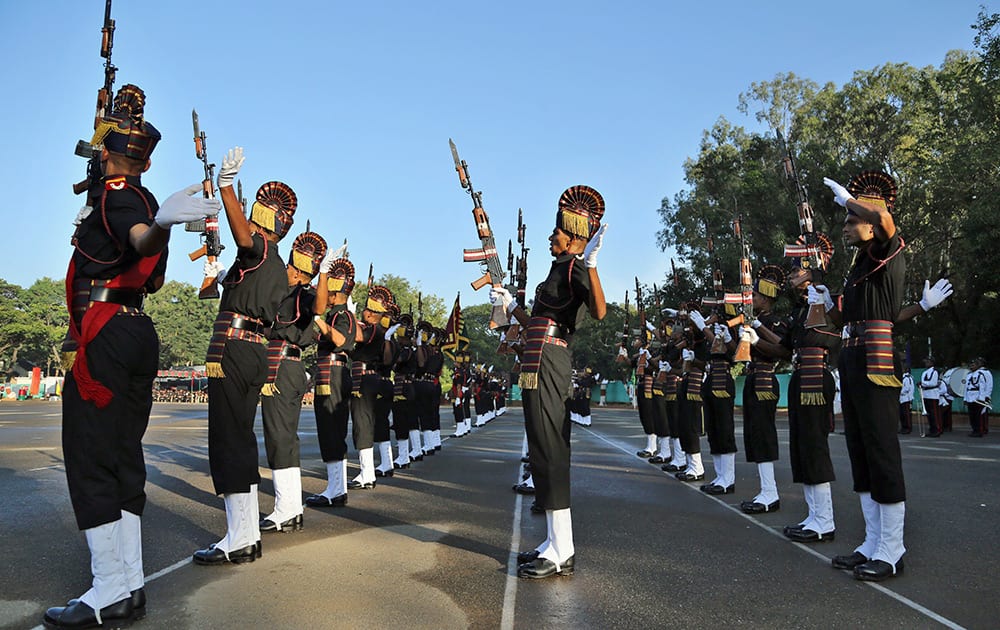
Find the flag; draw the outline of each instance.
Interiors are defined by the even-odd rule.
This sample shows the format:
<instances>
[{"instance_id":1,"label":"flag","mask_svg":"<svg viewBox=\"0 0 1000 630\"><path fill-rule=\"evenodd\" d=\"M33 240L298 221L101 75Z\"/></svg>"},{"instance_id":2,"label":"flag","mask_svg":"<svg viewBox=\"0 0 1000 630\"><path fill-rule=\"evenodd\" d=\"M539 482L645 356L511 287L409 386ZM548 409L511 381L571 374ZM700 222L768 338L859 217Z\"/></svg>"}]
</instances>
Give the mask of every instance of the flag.
<instances>
[{"instance_id":1,"label":"flag","mask_svg":"<svg viewBox=\"0 0 1000 630\"><path fill-rule=\"evenodd\" d=\"M469 346L469 339L465 335L465 327L461 312L460 299L460 293L458 293L452 311L448 319L445 330L446 336L445 340L442 346L442 352L451 359L454 359L456 353L463 351Z\"/></svg>"}]
</instances>

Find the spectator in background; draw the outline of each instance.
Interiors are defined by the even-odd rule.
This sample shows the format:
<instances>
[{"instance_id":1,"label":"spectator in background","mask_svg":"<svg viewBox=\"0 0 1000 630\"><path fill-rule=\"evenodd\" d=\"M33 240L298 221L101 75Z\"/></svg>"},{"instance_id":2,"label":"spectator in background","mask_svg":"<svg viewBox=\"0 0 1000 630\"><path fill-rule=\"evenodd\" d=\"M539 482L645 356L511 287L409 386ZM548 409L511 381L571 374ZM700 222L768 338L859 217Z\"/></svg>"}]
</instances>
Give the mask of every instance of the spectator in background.
<instances>
[{"instance_id":1,"label":"spectator in background","mask_svg":"<svg viewBox=\"0 0 1000 630\"><path fill-rule=\"evenodd\" d=\"M902 384L899 397L900 409L900 434L910 434L912 431L912 418L911 414L914 395L914 383L910 368L910 364L908 360L904 362L903 376L901 380Z\"/></svg>"},{"instance_id":2,"label":"spectator in background","mask_svg":"<svg viewBox=\"0 0 1000 630\"><path fill-rule=\"evenodd\" d=\"M991 372L985 368L985 360L981 357L976 357L970 364L970 371L966 378L966 388L964 399L968 409L971 428L970 437L982 437L988 432L989 424L989 413L991 406L991 397L993 386L993 380Z\"/></svg>"}]
</instances>

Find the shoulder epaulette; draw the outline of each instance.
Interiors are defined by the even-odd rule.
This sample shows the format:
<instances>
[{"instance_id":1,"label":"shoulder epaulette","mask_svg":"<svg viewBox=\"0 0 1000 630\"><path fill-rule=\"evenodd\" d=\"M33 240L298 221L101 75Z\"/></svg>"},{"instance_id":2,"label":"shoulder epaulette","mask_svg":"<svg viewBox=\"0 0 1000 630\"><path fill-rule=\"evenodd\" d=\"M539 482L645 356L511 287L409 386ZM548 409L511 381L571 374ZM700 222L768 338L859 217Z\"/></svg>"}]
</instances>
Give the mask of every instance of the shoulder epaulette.
<instances>
[{"instance_id":1,"label":"shoulder epaulette","mask_svg":"<svg viewBox=\"0 0 1000 630\"><path fill-rule=\"evenodd\" d=\"M106 179L105 184L105 190L124 190L126 186L126 180L124 176L117 176Z\"/></svg>"}]
</instances>

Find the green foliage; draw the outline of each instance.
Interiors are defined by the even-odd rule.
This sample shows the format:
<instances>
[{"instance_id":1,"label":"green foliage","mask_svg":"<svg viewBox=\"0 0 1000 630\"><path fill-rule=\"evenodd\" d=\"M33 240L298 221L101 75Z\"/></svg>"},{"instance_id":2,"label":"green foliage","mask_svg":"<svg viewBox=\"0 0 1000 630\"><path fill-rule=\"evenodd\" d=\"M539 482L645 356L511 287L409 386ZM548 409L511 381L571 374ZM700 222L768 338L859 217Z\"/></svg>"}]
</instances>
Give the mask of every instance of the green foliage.
<instances>
[{"instance_id":1,"label":"green foliage","mask_svg":"<svg viewBox=\"0 0 1000 630\"><path fill-rule=\"evenodd\" d=\"M776 136L779 131L786 137L808 192L816 229L830 234L837 249L825 282L838 292L853 252L844 250L839 236L844 214L822 182L824 175L846 184L852 175L865 169L884 169L897 179L900 191L894 216L907 245L908 279L907 302L918 301L924 280L948 274L956 293L944 306L897 328L897 344L913 346L917 360L930 339L936 354L951 366L984 351L994 363L1000 360L1000 350L982 341L1000 335L1000 277L989 264L1000 238L1000 225L994 212L1000 174L1000 15L983 10L974 25L977 53L950 51L939 67L915 68L907 64L887 64L868 70L858 70L845 86L821 86L790 73L776 75L772 81L754 82L739 98L739 110L765 126L763 132L750 132L721 117L704 135L697 155L684 163L686 188L661 202L658 245L675 249L680 256L677 287L668 276L660 297L668 307L709 294L714 261L706 254L706 237L711 235L727 287L736 289L739 251L729 225L738 211L753 249L751 262L755 270L765 263L783 264L782 247L797 238L796 193L786 180L780 163L784 155Z\"/></svg>"},{"instance_id":2,"label":"green foliage","mask_svg":"<svg viewBox=\"0 0 1000 630\"><path fill-rule=\"evenodd\" d=\"M157 292L147 297L144 308L154 322L160 341L160 368L165 369L176 366L188 366L204 364L213 323L218 312L219 304L217 300L201 300L197 298L198 289L188 284L170 280Z\"/></svg>"}]
</instances>

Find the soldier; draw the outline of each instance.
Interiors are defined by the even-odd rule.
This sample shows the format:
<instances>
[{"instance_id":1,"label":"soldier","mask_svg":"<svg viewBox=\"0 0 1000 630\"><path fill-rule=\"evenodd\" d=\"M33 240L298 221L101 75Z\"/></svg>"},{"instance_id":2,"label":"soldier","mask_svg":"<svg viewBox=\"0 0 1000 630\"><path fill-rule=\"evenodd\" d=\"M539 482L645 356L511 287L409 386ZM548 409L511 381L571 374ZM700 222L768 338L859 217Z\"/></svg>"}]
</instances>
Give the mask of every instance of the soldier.
<instances>
[{"instance_id":1,"label":"soldier","mask_svg":"<svg viewBox=\"0 0 1000 630\"><path fill-rule=\"evenodd\" d=\"M226 154L219 175L219 186L229 225L238 250L236 259L222 282L223 292L206 359L208 386L209 461L215 492L223 496L226 508L227 532L220 541L193 553L194 563L207 565L252 562L261 556L258 498L257 491L259 481L257 440L253 429L260 391L268 376L267 340L264 331L275 319L279 305L288 291L288 273L278 251L278 242L291 227L297 202L294 192L284 183L273 181L263 184L257 192L248 221L231 184L244 161L242 148L237 147Z\"/></svg>"},{"instance_id":2,"label":"soldier","mask_svg":"<svg viewBox=\"0 0 1000 630\"><path fill-rule=\"evenodd\" d=\"M910 434L912 431L912 404L914 397L914 383L908 359L904 364L904 368L901 382L902 384L900 392L899 401L900 434Z\"/></svg>"},{"instance_id":3,"label":"soldier","mask_svg":"<svg viewBox=\"0 0 1000 630\"><path fill-rule=\"evenodd\" d=\"M547 277L537 288L530 318L505 287L491 289L491 303L501 306L525 328L527 343L522 356L520 376L532 477L536 487L536 503L546 511L547 538L533 550L518 554L518 577L543 578L574 572L575 557L570 508L570 423L566 408L572 362L567 340L575 330L578 314L584 306L595 319L602 320L606 313L606 303L597 270L597 259L606 227L600 224L604 211L604 202L597 190L584 186L575 186L562 193L556 217L556 225L549 239L551 253L555 259Z\"/></svg>"},{"instance_id":4,"label":"soldier","mask_svg":"<svg viewBox=\"0 0 1000 630\"><path fill-rule=\"evenodd\" d=\"M439 333L427 322L422 321L418 327L416 352L417 376L415 385L417 422L414 428L419 428L422 434L424 444L434 451L441 450L440 432L440 411L441 387L439 378L442 370L444 357L438 345Z\"/></svg>"},{"instance_id":5,"label":"soldier","mask_svg":"<svg viewBox=\"0 0 1000 630\"><path fill-rule=\"evenodd\" d=\"M899 574L903 569L905 504L905 486L897 431L899 372L892 359L892 327L901 311L905 275L904 244L895 225L892 212L896 195L896 184L890 176L876 171L866 171L852 179L849 185L854 194L828 178L823 180L833 190L836 202L847 209L843 232L846 243L859 249L846 279L841 308L837 309L825 287L817 287L810 300L826 304L826 310L845 323L845 339L839 361L845 431L855 490L859 495L866 526L865 540L851 555L834 557L834 568L852 569L855 579L880 581Z\"/></svg>"},{"instance_id":6,"label":"soldier","mask_svg":"<svg viewBox=\"0 0 1000 630\"><path fill-rule=\"evenodd\" d=\"M700 437L702 426L703 399L702 390L704 370L708 357L708 346L703 331L705 323L696 303L690 302L677 312L682 327L683 337L677 345L681 350L681 366L673 367L675 371L679 369L682 376L678 394L679 435L681 449L685 454L685 462L681 471L676 463L665 464L660 468L668 472L673 472L678 480L690 482L704 479L704 467L701 456Z\"/></svg>"},{"instance_id":7,"label":"soldier","mask_svg":"<svg viewBox=\"0 0 1000 630\"><path fill-rule=\"evenodd\" d=\"M456 352L454 361L451 396L456 427L455 433L451 437L464 437L470 430L470 423L466 409L468 402L465 392L468 388L469 371L465 361L466 355L461 352Z\"/></svg>"},{"instance_id":8,"label":"soldier","mask_svg":"<svg viewBox=\"0 0 1000 630\"><path fill-rule=\"evenodd\" d=\"M592 424L591 411L591 405L592 389L600 377L600 375L594 375L590 367L586 367L581 377L578 382L579 387L579 391L577 395L578 423L582 426L589 426Z\"/></svg>"},{"instance_id":9,"label":"soldier","mask_svg":"<svg viewBox=\"0 0 1000 630\"><path fill-rule=\"evenodd\" d=\"M779 383L774 374L776 362L774 357L763 352L761 348L751 346L751 360L745 382L743 394L744 445L748 462L756 463L760 482L760 493L751 500L742 502L740 507L743 512L753 514L775 511L780 508L779 496L774 474L774 462L779 459L777 430L775 421L777 405L780 395ZM752 323L752 328L758 330L763 327L778 337L784 334L785 321L774 312L774 306L781 290L786 284L786 274L783 269L775 265L767 265L758 270L753 289L753 307L756 318Z\"/></svg>"},{"instance_id":10,"label":"soldier","mask_svg":"<svg viewBox=\"0 0 1000 630\"><path fill-rule=\"evenodd\" d=\"M734 493L735 489L735 456L737 449L735 437L734 407L735 401L735 384L731 372L731 358L735 348L735 343L722 315L715 315L710 320L711 324L705 326L704 331L710 350L710 358L708 376L706 383L709 393L704 399L705 425L712 456L716 477L711 483L700 486L702 491L713 495Z\"/></svg>"},{"instance_id":11,"label":"soldier","mask_svg":"<svg viewBox=\"0 0 1000 630\"><path fill-rule=\"evenodd\" d=\"M929 355L924 360L925 369L921 376L920 387L924 410L928 418L928 430L923 437L940 437L941 433L938 409L938 392L941 381L940 374L934 365L934 357Z\"/></svg>"},{"instance_id":12,"label":"soldier","mask_svg":"<svg viewBox=\"0 0 1000 630\"><path fill-rule=\"evenodd\" d=\"M649 349L651 338L651 333L647 327L652 325L646 322L647 328L639 331L639 336L635 342L637 353L632 362L636 378L635 391L637 412L646 440L646 446L635 454L640 458L647 459L653 457L657 449L656 435L654 427L653 398L652 390L655 364Z\"/></svg>"},{"instance_id":13,"label":"soldier","mask_svg":"<svg viewBox=\"0 0 1000 630\"><path fill-rule=\"evenodd\" d=\"M316 294L310 284L327 253L326 241L319 235L308 230L297 236L292 245L287 268L289 292L280 304L268 337L268 378L261 391L261 405L265 447L274 487L275 503L273 512L259 521L261 532L300 531L303 526L303 511L298 429L302 403L309 381L300 357L304 349L315 344L319 328L314 322Z\"/></svg>"},{"instance_id":14,"label":"soldier","mask_svg":"<svg viewBox=\"0 0 1000 630\"><path fill-rule=\"evenodd\" d=\"M403 314L400 318L401 327L397 336L399 348L394 368L394 387L392 407L393 426L397 447L397 457L389 469L376 468L376 476L392 476L392 468L404 469L409 467L409 434L418 428L418 400L415 381L422 377L417 354L420 343L420 331L414 329L413 317L409 314ZM416 337L417 349L411 344Z\"/></svg>"},{"instance_id":15,"label":"soldier","mask_svg":"<svg viewBox=\"0 0 1000 630\"><path fill-rule=\"evenodd\" d=\"M84 532L91 556L92 588L64 606L49 608L42 619L47 627L76 628L123 624L145 616L146 603L142 563L141 518L144 510L146 474L141 441L149 420L154 379L157 373L159 343L152 320L142 311L143 296L162 287L167 260L167 245L172 225L215 215L221 207L217 200L190 196L203 190L200 182L168 197L161 207L140 180L150 165L150 156L162 136L144 117L144 92L134 85L124 85L115 98L112 115L101 120L90 144L100 148L103 177L88 206L78 215L67 276L69 331L63 349L66 375L63 392L62 441L66 475L77 527Z\"/></svg>"},{"instance_id":16,"label":"soldier","mask_svg":"<svg viewBox=\"0 0 1000 630\"><path fill-rule=\"evenodd\" d=\"M383 286L377 285L370 287L365 306L362 312L362 320L358 322L356 345L352 358L352 397L351 404L352 438L359 457L361 471L347 486L353 489L373 489L376 485L373 446L376 437L388 438L387 418L383 435L376 436L378 416L377 401L382 392L382 379L379 373L380 365L392 365L393 351L390 341L398 325L391 325L389 315L395 303L391 290Z\"/></svg>"},{"instance_id":17,"label":"soldier","mask_svg":"<svg viewBox=\"0 0 1000 630\"><path fill-rule=\"evenodd\" d=\"M966 378L966 390L964 396L964 400L968 409L971 429L969 437L983 437L989 430L989 412L991 408L991 398L993 386L993 380L991 372L987 370L984 358L976 357L970 364L970 371Z\"/></svg>"},{"instance_id":18,"label":"soldier","mask_svg":"<svg viewBox=\"0 0 1000 630\"><path fill-rule=\"evenodd\" d=\"M351 396L351 355L355 347L358 324L348 302L354 287L355 266L346 258L346 247L341 258L333 256L334 252L328 253L321 266L317 294L317 309L314 318L321 332L317 353L316 400L314 406L321 457L327 469L328 483L324 492L307 497L305 504L314 507L343 507L347 501L347 436Z\"/></svg>"},{"instance_id":19,"label":"soldier","mask_svg":"<svg viewBox=\"0 0 1000 630\"><path fill-rule=\"evenodd\" d=\"M953 428L952 417L952 403L954 399L947 378L942 378L938 393L938 408L941 428L942 432L952 432ZM904 374L904 389L906 385L905 377L909 376L910 384L912 389L912 377L907 370ZM947 375L947 370L943 375Z\"/></svg>"}]
</instances>

